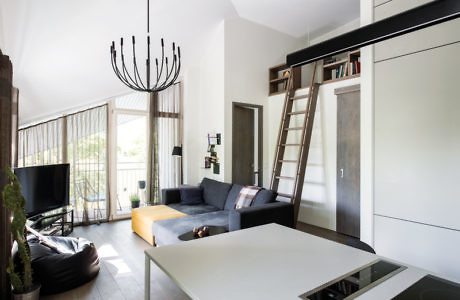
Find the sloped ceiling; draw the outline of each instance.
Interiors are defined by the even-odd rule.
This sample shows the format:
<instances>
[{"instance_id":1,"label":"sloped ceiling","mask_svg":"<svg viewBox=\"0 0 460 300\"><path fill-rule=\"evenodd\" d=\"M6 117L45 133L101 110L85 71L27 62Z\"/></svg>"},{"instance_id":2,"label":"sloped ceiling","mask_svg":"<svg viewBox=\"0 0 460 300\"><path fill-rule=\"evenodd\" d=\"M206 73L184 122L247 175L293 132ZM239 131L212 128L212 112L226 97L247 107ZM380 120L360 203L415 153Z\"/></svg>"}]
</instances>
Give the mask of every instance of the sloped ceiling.
<instances>
[{"instance_id":1,"label":"sloped ceiling","mask_svg":"<svg viewBox=\"0 0 460 300\"><path fill-rule=\"evenodd\" d=\"M0 0L0 46L5 54L11 57L14 67L14 83L20 90L20 120L22 124L72 108L77 107L130 91L117 80L111 69L109 47L112 40L119 41L120 37L128 38L132 35L136 35L139 46L145 43L146 29L146 0L42 0L38 1L22 0ZM359 17L359 0L160 0L150 0L151 37L154 45L164 36L167 48L173 40L181 46L183 57L184 69L192 65L199 65L203 51L216 26L224 19L242 17L296 37L306 36L309 32L311 37L324 33ZM144 57L143 52L139 50L138 57Z\"/></svg>"}]
</instances>

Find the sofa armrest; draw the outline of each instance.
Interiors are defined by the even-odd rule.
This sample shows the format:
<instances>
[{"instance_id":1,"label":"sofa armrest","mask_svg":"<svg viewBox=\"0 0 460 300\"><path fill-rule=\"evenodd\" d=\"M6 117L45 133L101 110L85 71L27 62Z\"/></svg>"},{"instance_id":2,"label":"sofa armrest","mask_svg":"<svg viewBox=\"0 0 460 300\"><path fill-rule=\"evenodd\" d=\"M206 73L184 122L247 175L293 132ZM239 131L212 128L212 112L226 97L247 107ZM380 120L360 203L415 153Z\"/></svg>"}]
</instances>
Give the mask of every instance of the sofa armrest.
<instances>
[{"instance_id":1,"label":"sofa armrest","mask_svg":"<svg viewBox=\"0 0 460 300\"><path fill-rule=\"evenodd\" d=\"M229 231L238 230L271 223L276 223L293 228L294 226L294 204L283 202L275 202L259 206L244 208L230 211L229 216Z\"/></svg>"},{"instance_id":2,"label":"sofa armrest","mask_svg":"<svg viewBox=\"0 0 460 300\"><path fill-rule=\"evenodd\" d=\"M178 188L168 188L166 189L162 189L161 205L162 204L166 205L174 203L179 203L181 200L180 189Z\"/></svg>"}]
</instances>

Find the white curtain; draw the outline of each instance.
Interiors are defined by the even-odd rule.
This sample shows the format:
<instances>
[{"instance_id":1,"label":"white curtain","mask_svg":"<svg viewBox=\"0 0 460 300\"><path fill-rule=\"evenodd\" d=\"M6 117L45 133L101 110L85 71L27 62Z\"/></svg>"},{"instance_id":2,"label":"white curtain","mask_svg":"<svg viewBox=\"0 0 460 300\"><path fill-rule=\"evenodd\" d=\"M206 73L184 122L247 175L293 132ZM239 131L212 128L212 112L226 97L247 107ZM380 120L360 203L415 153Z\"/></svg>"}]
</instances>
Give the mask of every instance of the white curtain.
<instances>
[{"instance_id":1,"label":"white curtain","mask_svg":"<svg viewBox=\"0 0 460 300\"><path fill-rule=\"evenodd\" d=\"M62 163L66 162L70 163L70 204L74 206L74 213L75 223L88 223L107 219L107 170L106 166L107 154L107 106L105 105L25 128L18 130L18 166L21 167Z\"/></svg>"},{"instance_id":2,"label":"white curtain","mask_svg":"<svg viewBox=\"0 0 460 300\"><path fill-rule=\"evenodd\" d=\"M71 115L67 117L67 143L68 159L71 165L70 172L70 184L71 190L70 197L74 202L76 221L86 223L96 222L107 218L107 205L108 201L107 178L107 105L95 108Z\"/></svg>"},{"instance_id":3,"label":"white curtain","mask_svg":"<svg viewBox=\"0 0 460 300\"><path fill-rule=\"evenodd\" d=\"M182 157L172 156L172 153L174 146L181 146L181 113L181 84L178 83L163 91L158 94L158 109L159 113L158 124L158 136L159 158L159 179L160 189L177 187L180 185L181 175L181 163Z\"/></svg>"},{"instance_id":4,"label":"white curtain","mask_svg":"<svg viewBox=\"0 0 460 300\"><path fill-rule=\"evenodd\" d=\"M22 129L18 130L18 167L22 167L39 165L56 164L63 162L62 152L63 126L63 118L50 121Z\"/></svg>"}]
</instances>

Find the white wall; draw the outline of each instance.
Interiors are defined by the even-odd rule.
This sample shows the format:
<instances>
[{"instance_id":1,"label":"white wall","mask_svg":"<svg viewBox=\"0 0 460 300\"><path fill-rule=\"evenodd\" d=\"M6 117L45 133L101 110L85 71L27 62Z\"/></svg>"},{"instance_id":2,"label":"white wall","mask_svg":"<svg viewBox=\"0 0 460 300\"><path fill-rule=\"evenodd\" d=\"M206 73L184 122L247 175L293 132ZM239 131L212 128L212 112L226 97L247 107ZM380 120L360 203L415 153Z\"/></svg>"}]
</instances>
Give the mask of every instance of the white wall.
<instances>
[{"instance_id":1,"label":"white wall","mask_svg":"<svg viewBox=\"0 0 460 300\"><path fill-rule=\"evenodd\" d=\"M184 182L188 184L198 184L203 177L224 181L225 153L225 134L223 137L222 145L217 145L216 150L221 166L220 174L214 174L212 169L204 169L204 157L210 155L207 151L207 134L224 133L224 127L224 22L222 21L216 28L211 41L204 50L205 54L203 60L200 62L199 67L189 68L185 77L184 94Z\"/></svg>"},{"instance_id":2,"label":"white wall","mask_svg":"<svg viewBox=\"0 0 460 300\"><path fill-rule=\"evenodd\" d=\"M286 54L305 47L305 40L296 38L241 18L225 20L225 132L224 136L225 142L225 159L226 163L225 174L225 180L231 183L232 175L232 102L250 103L264 106L264 130L263 141L264 147L263 160L264 186L268 188L270 175L269 166L273 158L268 152L269 146L268 132L266 129L272 121L268 112L267 98L268 90L268 69L275 65L285 62Z\"/></svg>"},{"instance_id":3,"label":"white wall","mask_svg":"<svg viewBox=\"0 0 460 300\"><path fill-rule=\"evenodd\" d=\"M304 47L305 43L304 38L298 39L241 18L224 20L216 29L212 41L206 48L206 54L198 67L188 69L185 76L184 85L184 182L188 184L198 184L204 176L224 181L231 182L232 138L232 102L239 102L260 105L264 106L264 129L270 122L267 105L268 83L268 69L272 66L284 62L286 54ZM216 147L220 165L220 175L214 175L212 169L204 169L204 158L207 154L207 133L222 133L222 145ZM264 142L263 164L264 174L264 186L268 187L269 169L269 163L273 158L268 156L268 133L265 129L263 138Z\"/></svg>"},{"instance_id":4,"label":"white wall","mask_svg":"<svg viewBox=\"0 0 460 300\"><path fill-rule=\"evenodd\" d=\"M460 48L458 42L460 38L460 20L455 20L390 40L375 45L374 70L366 80L374 81L374 162L374 245L378 254L421 267L458 281L460 280L460 256L460 219L457 214L460 209L458 175L460 168L460 120L460 103L458 99L458 85L460 62L457 58ZM386 2L378 2L374 9L375 21L427 2L426 0L393 0Z\"/></svg>"}]
</instances>

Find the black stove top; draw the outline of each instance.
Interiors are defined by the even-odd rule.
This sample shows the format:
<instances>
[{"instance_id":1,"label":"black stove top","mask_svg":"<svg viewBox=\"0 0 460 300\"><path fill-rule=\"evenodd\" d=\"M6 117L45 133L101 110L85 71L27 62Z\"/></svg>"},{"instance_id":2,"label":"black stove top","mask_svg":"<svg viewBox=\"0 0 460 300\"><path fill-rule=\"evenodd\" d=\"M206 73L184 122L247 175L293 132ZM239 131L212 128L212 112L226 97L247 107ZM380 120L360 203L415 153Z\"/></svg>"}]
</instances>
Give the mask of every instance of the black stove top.
<instances>
[{"instance_id":1,"label":"black stove top","mask_svg":"<svg viewBox=\"0 0 460 300\"><path fill-rule=\"evenodd\" d=\"M402 266L382 260L377 260L377 261L353 271L349 274L338 278L322 286L299 296L301 298L307 300L334 300L351 299L356 297L375 286L405 269L406 267Z\"/></svg>"},{"instance_id":2,"label":"black stove top","mask_svg":"<svg viewBox=\"0 0 460 300\"><path fill-rule=\"evenodd\" d=\"M460 300L460 284L453 282L431 275L427 275L418 281L395 297L392 299L401 300L415 299L432 300Z\"/></svg>"}]
</instances>

